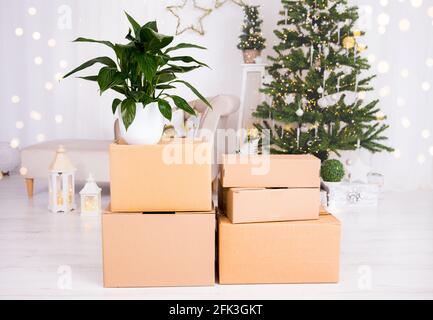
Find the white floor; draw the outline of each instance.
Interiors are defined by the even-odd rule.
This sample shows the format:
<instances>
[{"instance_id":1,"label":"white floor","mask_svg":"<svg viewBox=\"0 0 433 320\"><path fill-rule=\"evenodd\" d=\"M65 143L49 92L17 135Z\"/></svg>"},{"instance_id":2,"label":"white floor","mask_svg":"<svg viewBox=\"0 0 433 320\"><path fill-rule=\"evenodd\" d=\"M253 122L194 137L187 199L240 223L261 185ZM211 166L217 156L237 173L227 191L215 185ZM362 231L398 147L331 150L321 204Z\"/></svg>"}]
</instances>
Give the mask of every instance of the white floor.
<instances>
[{"instance_id":1,"label":"white floor","mask_svg":"<svg viewBox=\"0 0 433 320\"><path fill-rule=\"evenodd\" d=\"M254 286L218 286L207 288L103 289L102 284L102 274L100 224L99 217L83 218L76 214L63 215L48 213L47 207L46 183L37 180L34 201L27 201L23 179L17 176L0 179L0 299L165 299L356 299L390 299L394 298L417 299L433 298L433 191L385 194L379 209L350 210L337 214L343 224L341 282L336 285L276 285ZM105 193L104 202L108 203L108 197Z\"/></svg>"}]
</instances>

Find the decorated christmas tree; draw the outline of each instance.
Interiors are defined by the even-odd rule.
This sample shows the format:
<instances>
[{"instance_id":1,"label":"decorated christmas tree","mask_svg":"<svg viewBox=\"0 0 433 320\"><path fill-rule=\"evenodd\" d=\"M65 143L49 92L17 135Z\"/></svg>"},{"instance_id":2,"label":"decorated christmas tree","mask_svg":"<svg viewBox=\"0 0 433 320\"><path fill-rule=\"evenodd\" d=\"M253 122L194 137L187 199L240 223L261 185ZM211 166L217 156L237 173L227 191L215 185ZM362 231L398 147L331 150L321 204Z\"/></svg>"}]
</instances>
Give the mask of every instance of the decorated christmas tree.
<instances>
[{"instance_id":1,"label":"decorated christmas tree","mask_svg":"<svg viewBox=\"0 0 433 320\"><path fill-rule=\"evenodd\" d=\"M241 50L255 50L262 51L265 47L265 40L262 35L261 26L263 22L260 18L259 13L259 6L253 6L245 5L244 7L243 5L245 17L244 23L242 27L242 34L240 37L240 42L237 47Z\"/></svg>"},{"instance_id":2,"label":"decorated christmas tree","mask_svg":"<svg viewBox=\"0 0 433 320\"><path fill-rule=\"evenodd\" d=\"M274 32L280 41L274 48L275 54L269 58L273 64L268 67L269 78L265 80L263 92L267 95L266 102L258 106L255 116L262 119L257 128L270 130L271 152L279 154L314 154L325 160L333 152L337 154L343 150L353 150L364 148L372 152L393 151L382 142L388 138L382 134L389 127L383 122L386 118L378 107L378 100L367 102L363 100L367 91L373 90L370 84L375 75L365 75L370 68L368 61L362 54L367 48L360 41L365 32L355 29L359 9L348 5L347 0L305 0L299 1L281 0L285 9L279 13L284 17L278 23L279 29Z\"/></svg>"}]
</instances>

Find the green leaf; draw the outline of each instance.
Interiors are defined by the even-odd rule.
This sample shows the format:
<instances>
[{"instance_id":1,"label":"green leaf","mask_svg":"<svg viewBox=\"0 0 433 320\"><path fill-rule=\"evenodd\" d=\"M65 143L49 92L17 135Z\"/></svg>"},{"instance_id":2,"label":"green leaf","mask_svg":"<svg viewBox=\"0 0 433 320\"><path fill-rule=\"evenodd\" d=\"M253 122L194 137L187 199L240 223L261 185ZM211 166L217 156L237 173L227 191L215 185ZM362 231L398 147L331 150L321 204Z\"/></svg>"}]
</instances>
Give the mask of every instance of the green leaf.
<instances>
[{"instance_id":1,"label":"green leaf","mask_svg":"<svg viewBox=\"0 0 433 320\"><path fill-rule=\"evenodd\" d=\"M196 113L194 109L189 105L187 101L182 98L178 96L172 95L174 96L170 96L178 108L179 108L192 115L196 115Z\"/></svg>"},{"instance_id":2,"label":"green leaf","mask_svg":"<svg viewBox=\"0 0 433 320\"><path fill-rule=\"evenodd\" d=\"M119 99L114 99L113 103L112 104L112 110L113 114L115 114L117 110L118 106L123 102Z\"/></svg>"},{"instance_id":3,"label":"green leaf","mask_svg":"<svg viewBox=\"0 0 433 320\"><path fill-rule=\"evenodd\" d=\"M112 86L110 89L116 92L121 94L126 95L125 90L123 87L119 86Z\"/></svg>"},{"instance_id":4,"label":"green leaf","mask_svg":"<svg viewBox=\"0 0 433 320\"><path fill-rule=\"evenodd\" d=\"M166 83L172 81L176 79L176 76L172 73L162 73L164 74L160 74L159 77L158 84Z\"/></svg>"},{"instance_id":5,"label":"green leaf","mask_svg":"<svg viewBox=\"0 0 433 320\"><path fill-rule=\"evenodd\" d=\"M202 66L179 66L168 64L169 66L169 68L164 69L158 72L158 74L171 73L186 73L192 71L201 67Z\"/></svg>"},{"instance_id":6,"label":"green leaf","mask_svg":"<svg viewBox=\"0 0 433 320\"><path fill-rule=\"evenodd\" d=\"M181 56L177 57L172 57L171 56L170 61L181 61L187 63L191 63L193 62L198 64L202 66L209 67L208 65L202 62L198 61L195 59L189 56Z\"/></svg>"},{"instance_id":7,"label":"green leaf","mask_svg":"<svg viewBox=\"0 0 433 320\"><path fill-rule=\"evenodd\" d=\"M206 48L201 46L196 45L188 43L181 43L173 47L167 49L166 52L167 53L176 50L190 48L194 48L199 49L206 50Z\"/></svg>"},{"instance_id":8,"label":"green leaf","mask_svg":"<svg viewBox=\"0 0 433 320\"><path fill-rule=\"evenodd\" d=\"M125 10L125 13L130 23L133 28L136 39L137 38L140 36L141 26L136 22L134 18L132 18Z\"/></svg>"},{"instance_id":9,"label":"green leaf","mask_svg":"<svg viewBox=\"0 0 433 320\"><path fill-rule=\"evenodd\" d=\"M121 74L115 69L107 67L103 67L100 71L98 75L98 83L100 88L101 94L105 91L112 87L112 86L120 84L124 81L121 77Z\"/></svg>"},{"instance_id":10,"label":"green leaf","mask_svg":"<svg viewBox=\"0 0 433 320\"><path fill-rule=\"evenodd\" d=\"M86 76L82 77L78 77L79 79L83 79L84 80L97 82L98 80L98 76Z\"/></svg>"},{"instance_id":11,"label":"green leaf","mask_svg":"<svg viewBox=\"0 0 433 320\"><path fill-rule=\"evenodd\" d=\"M147 23L141 28L149 28L156 32L158 32L157 22L155 21L151 21Z\"/></svg>"},{"instance_id":12,"label":"green leaf","mask_svg":"<svg viewBox=\"0 0 433 320\"><path fill-rule=\"evenodd\" d=\"M143 27L141 30L140 35L140 39L144 42L148 42L147 49L152 51L155 50L159 50L169 45L174 39L172 36L166 36L158 33L148 27Z\"/></svg>"},{"instance_id":13,"label":"green leaf","mask_svg":"<svg viewBox=\"0 0 433 320\"><path fill-rule=\"evenodd\" d=\"M172 120L172 109L170 105L167 101L160 99L158 101L159 109L161 113L164 117L170 121Z\"/></svg>"},{"instance_id":14,"label":"green leaf","mask_svg":"<svg viewBox=\"0 0 433 320\"><path fill-rule=\"evenodd\" d=\"M122 102L121 107L121 111L123 122L125 126L125 127L127 131L134 120L136 115L136 104L134 100L130 99L127 99Z\"/></svg>"},{"instance_id":15,"label":"green leaf","mask_svg":"<svg viewBox=\"0 0 433 320\"><path fill-rule=\"evenodd\" d=\"M177 88L171 85L160 84L162 85L158 85L157 84L156 89L160 90L164 90L175 89Z\"/></svg>"},{"instance_id":16,"label":"green leaf","mask_svg":"<svg viewBox=\"0 0 433 320\"><path fill-rule=\"evenodd\" d=\"M116 64L111 58L107 57L103 56L105 57L100 57L92 59L86 62L81 65L64 76L63 78L66 78L72 75L73 74L92 66L97 63L100 63L105 65L111 68L117 68L117 66Z\"/></svg>"},{"instance_id":17,"label":"green leaf","mask_svg":"<svg viewBox=\"0 0 433 320\"><path fill-rule=\"evenodd\" d=\"M170 83L169 84L169 85L173 83L181 83L188 87L196 96L208 106L212 109L212 107L211 105L205 97L194 87L189 83L185 81L181 80L176 80Z\"/></svg>"},{"instance_id":18,"label":"green leaf","mask_svg":"<svg viewBox=\"0 0 433 320\"><path fill-rule=\"evenodd\" d=\"M85 38L80 37L73 41L74 42L79 42L94 43L103 44L113 49L114 49L114 44L108 41L104 41L91 39Z\"/></svg>"},{"instance_id":19,"label":"green leaf","mask_svg":"<svg viewBox=\"0 0 433 320\"><path fill-rule=\"evenodd\" d=\"M152 82L156 74L158 66L156 60L156 58L150 55L146 54L137 54L136 57L138 64L140 68L141 72L143 72L147 81Z\"/></svg>"}]
</instances>

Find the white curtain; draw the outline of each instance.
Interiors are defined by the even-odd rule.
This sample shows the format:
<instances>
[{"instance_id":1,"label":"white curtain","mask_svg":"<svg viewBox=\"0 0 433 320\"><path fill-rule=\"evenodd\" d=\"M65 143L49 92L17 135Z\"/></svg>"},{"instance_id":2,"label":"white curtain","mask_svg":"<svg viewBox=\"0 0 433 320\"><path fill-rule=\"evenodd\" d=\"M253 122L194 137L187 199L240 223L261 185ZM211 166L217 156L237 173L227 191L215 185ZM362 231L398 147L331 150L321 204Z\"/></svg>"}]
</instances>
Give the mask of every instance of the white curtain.
<instances>
[{"instance_id":1,"label":"white curtain","mask_svg":"<svg viewBox=\"0 0 433 320\"><path fill-rule=\"evenodd\" d=\"M129 27L122 10L126 10L140 21L158 20L162 33L175 33L177 19L166 10L166 6L183 2L179 0L62 0L0 0L0 140L24 147L41 141L63 138L81 138L104 139L111 138L113 119L110 108L112 95L108 93L99 98L96 85L72 78L60 82L55 79L85 60L100 55L111 55L110 51L101 46L89 44L74 44L69 41L79 36L83 36L110 40L116 42L122 41ZM361 41L370 47L364 54L370 57L373 65L372 72L378 73L378 77L374 82L375 91L367 95L367 99L381 98L380 106L388 116L390 145L396 148L397 153L373 155L363 152L359 155L377 171L385 175L386 184L389 189L411 189L431 187L433 180L432 166L433 142L432 108L433 78L433 41L430 35L433 30L433 0L353 0L352 3L361 6L360 27L368 33ZM241 9L230 1L203 20L206 36L201 36L188 32L180 36L178 40L199 43L209 48L207 52L190 52L211 65L211 70L204 69L188 75L186 79L196 84L203 93L209 96L224 93L239 95L241 78L241 55L236 46L242 19ZM277 41L273 34L281 5L280 0L259 0L250 2L262 5L262 14L265 21L264 33L268 40L268 47L264 54L272 54L272 47ZM190 4L181 14L181 23L193 23L200 12ZM197 5L210 7L216 0L196 0ZM187 98L193 98L186 91ZM349 157L357 157L352 153Z\"/></svg>"}]
</instances>

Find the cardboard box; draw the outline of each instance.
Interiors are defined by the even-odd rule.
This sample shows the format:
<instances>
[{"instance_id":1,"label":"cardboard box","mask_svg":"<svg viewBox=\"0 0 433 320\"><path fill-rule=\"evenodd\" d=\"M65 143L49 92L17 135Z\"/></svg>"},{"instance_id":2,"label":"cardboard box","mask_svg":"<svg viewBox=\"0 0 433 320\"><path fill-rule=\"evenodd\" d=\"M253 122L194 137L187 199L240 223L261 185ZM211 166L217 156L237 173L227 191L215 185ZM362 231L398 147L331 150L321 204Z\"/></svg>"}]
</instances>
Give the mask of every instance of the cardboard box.
<instances>
[{"instance_id":1,"label":"cardboard box","mask_svg":"<svg viewBox=\"0 0 433 320\"><path fill-rule=\"evenodd\" d=\"M169 143L154 145L125 145L111 144L110 149L111 207L114 212L153 212L176 211L210 211L212 207L212 194L211 147L209 143L200 142L184 139L180 139Z\"/></svg>"},{"instance_id":2,"label":"cardboard box","mask_svg":"<svg viewBox=\"0 0 433 320\"><path fill-rule=\"evenodd\" d=\"M102 215L103 259L104 287L111 288L145 287L188 286L213 286L215 282L215 245L216 223L215 211L198 213L151 214L133 213L113 213L108 211Z\"/></svg>"},{"instance_id":3,"label":"cardboard box","mask_svg":"<svg viewBox=\"0 0 433 320\"><path fill-rule=\"evenodd\" d=\"M319 218L320 204L320 189L316 188L281 188L277 189L255 188L228 188L223 190L223 210L232 223L248 223L261 222L284 221L313 220Z\"/></svg>"},{"instance_id":4,"label":"cardboard box","mask_svg":"<svg viewBox=\"0 0 433 320\"><path fill-rule=\"evenodd\" d=\"M251 156L245 155L223 155L221 170L221 177L223 188L275 188L279 187L296 188L320 188L320 171L321 163L320 159L310 155L255 155Z\"/></svg>"},{"instance_id":5,"label":"cardboard box","mask_svg":"<svg viewBox=\"0 0 433 320\"><path fill-rule=\"evenodd\" d=\"M340 240L341 226L339 221L332 215L326 214L320 216L320 220L288 222L279 222L244 224L231 224L228 218L224 216L219 216L219 279L221 284L274 284L297 283L335 283L339 281Z\"/></svg>"}]
</instances>

